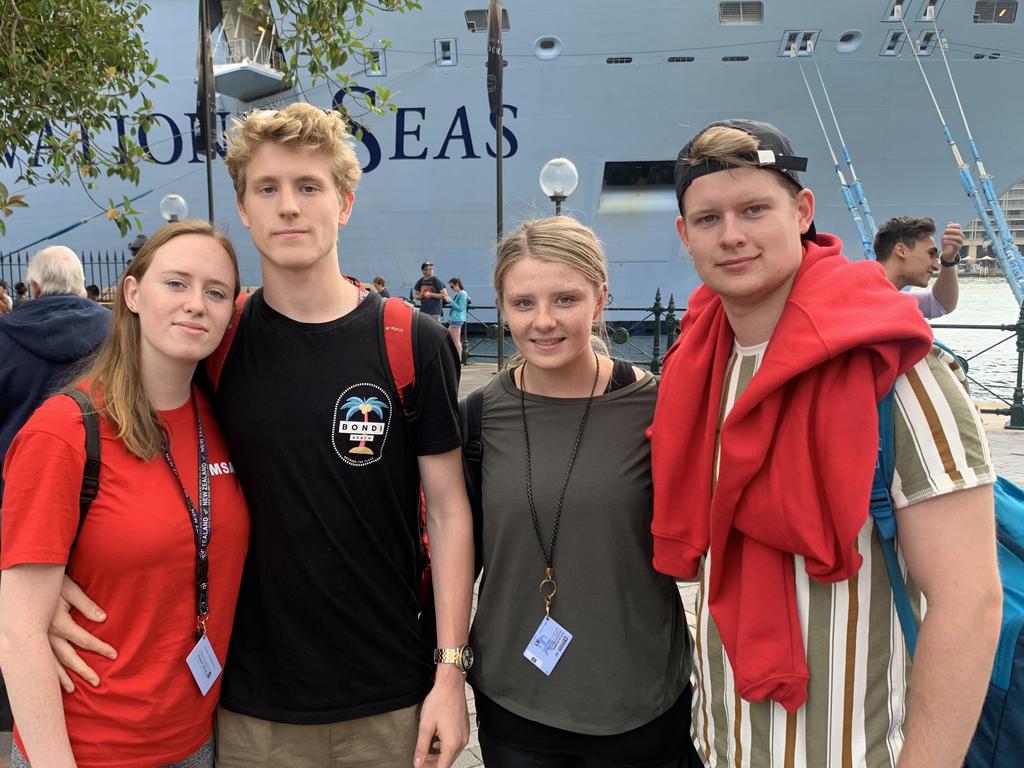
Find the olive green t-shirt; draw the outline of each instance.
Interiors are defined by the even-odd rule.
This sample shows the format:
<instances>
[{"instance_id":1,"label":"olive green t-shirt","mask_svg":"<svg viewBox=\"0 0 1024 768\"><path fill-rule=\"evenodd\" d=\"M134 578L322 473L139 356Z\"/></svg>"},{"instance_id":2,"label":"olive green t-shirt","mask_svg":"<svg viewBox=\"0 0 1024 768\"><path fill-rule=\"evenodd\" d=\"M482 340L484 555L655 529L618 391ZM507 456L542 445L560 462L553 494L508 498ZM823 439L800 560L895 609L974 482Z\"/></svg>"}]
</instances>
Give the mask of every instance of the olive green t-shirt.
<instances>
[{"instance_id":1,"label":"olive green t-shirt","mask_svg":"<svg viewBox=\"0 0 1024 768\"><path fill-rule=\"evenodd\" d=\"M648 723L667 711L677 700L690 678L690 639L675 581L652 568L650 448L644 433L652 418L658 388L652 375L594 399L568 485L553 562L557 593L551 614L574 637L549 677L522 656L545 614L540 585L546 565L532 523L525 479L525 455L520 393L504 371L485 389L482 414L483 466L482 476L484 573L470 641L477 654L470 682L497 704L515 714L546 725L578 733L604 735L621 733ZM526 394L526 410L531 447L534 496L545 547L549 545L557 503L586 399L560 399Z\"/></svg>"}]
</instances>

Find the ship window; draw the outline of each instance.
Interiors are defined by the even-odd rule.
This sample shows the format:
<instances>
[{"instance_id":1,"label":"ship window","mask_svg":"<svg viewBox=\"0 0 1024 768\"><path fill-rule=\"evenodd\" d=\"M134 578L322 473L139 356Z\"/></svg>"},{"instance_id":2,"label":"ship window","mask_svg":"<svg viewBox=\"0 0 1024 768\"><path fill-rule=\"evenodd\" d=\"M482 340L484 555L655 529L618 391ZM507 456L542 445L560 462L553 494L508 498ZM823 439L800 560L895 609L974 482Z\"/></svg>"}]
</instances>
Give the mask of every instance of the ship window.
<instances>
[{"instance_id":1,"label":"ship window","mask_svg":"<svg viewBox=\"0 0 1024 768\"><path fill-rule=\"evenodd\" d=\"M722 59L723 62L744 62L749 60L749 56L741 55L739 56L723 56Z\"/></svg>"},{"instance_id":2,"label":"ship window","mask_svg":"<svg viewBox=\"0 0 1024 768\"><path fill-rule=\"evenodd\" d=\"M385 52L383 49L367 49L365 53L365 68L364 75L370 77L387 77L387 70Z\"/></svg>"},{"instance_id":3,"label":"ship window","mask_svg":"<svg viewBox=\"0 0 1024 768\"><path fill-rule=\"evenodd\" d=\"M939 42L939 39L933 30L924 30L921 34L916 42L917 49L920 56L930 56Z\"/></svg>"},{"instance_id":4,"label":"ship window","mask_svg":"<svg viewBox=\"0 0 1024 768\"><path fill-rule=\"evenodd\" d=\"M987 0L976 2L973 19L974 23L996 23L1009 24L1014 23L1016 17L1018 5L1017 0L1002 0L994 2Z\"/></svg>"},{"instance_id":5,"label":"ship window","mask_svg":"<svg viewBox=\"0 0 1024 768\"><path fill-rule=\"evenodd\" d=\"M937 19L942 7L944 0L927 0L922 7L917 21L930 21L933 19Z\"/></svg>"},{"instance_id":6,"label":"ship window","mask_svg":"<svg viewBox=\"0 0 1024 768\"><path fill-rule=\"evenodd\" d=\"M886 38L880 51L880 55L885 56L898 56L901 52L905 42L905 36L903 30L895 30L890 32Z\"/></svg>"},{"instance_id":7,"label":"ship window","mask_svg":"<svg viewBox=\"0 0 1024 768\"><path fill-rule=\"evenodd\" d=\"M488 25L489 9L480 9L478 10L468 10L464 12L465 21L469 32L477 32L488 33ZM510 30L509 16L507 10L502 8L502 30Z\"/></svg>"},{"instance_id":8,"label":"ship window","mask_svg":"<svg viewBox=\"0 0 1024 768\"><path fill-rule=\"evenodd\" d=\"M882 16L882 21L889 22L900 22L900 12L905 20L909 17L908 13L912 0L890 0L887 7L886 13Z\"/></svg>"},{"instance_id":9,"label":"ship window","mask_svg":"<svg viewBox=\"0 0 1024 768\"><path fill-rule=\"evenodd\" d=\"M603 183L605 187L663 186L674 187L674 177L675 160L664 161L633 161L605 162Z\"/></svg>"},{"instance_id":10,"label":"ship window","mask_svg":"<svg viewBox=\"0 0 1024 768\"><path fill-rule=\"evenodd\" d=\"M633 60L632 57L627 57L609 57L605 60L607 64L627 64L632 63Z\"/></svg>"},{"instance_id":11,"label":"ship window","mask_svg":"<svg viewBox=\"0 0 1024 768\"><path fill-rule=\"evenodd\" d=\"M857 51L861 46L863 42L863 32L860 30L846 30L840 36L836 45L837 52L845 54Z\"/></svg>"},{"instance_id":12,"label":"ship window","mask_svg":"<svg viewBox=\"0 0 1024 768\"><path fill-rule=\"evenodd\" d=\"M541 60L552 60L558 57L562 51L562 42L557 36L546 36L537 39L534 43L534 53L537 58Z\"/></svg>"},{"instance_id":13,"label":"ship window","mask_svg":"<svg viewBox=\"0 0 1024 768\"><path fill-rule=\"evenodd\" d=\"M745 2L719 2L720 25L751 25L762 24L764 20L763 2Z\"/></svg>"},{"instance_id":14,"label":"ship window","mask_svg":"<svg viewBox=\"0 0 1024 768\"><path fill-rule=\"evenodd\" d=\"M457 44L455 39L435 39L435 61L438 66L454 66L458 64L457 51Z\"/></svg>"},{"instance_id":15,"label":"ship window","mask_svg":"<svg viewBox=\"0 0 1024 768\"><path fill-rule=\"evenodd\" d=\"M789 57L794 46L796 47L798 56L807 56L812 55L819 35L819 30L788 30L784 32L777 55L781 57Z\"/></svg>"},{"instance_id":16,"label":"ship window","mask_svg":"<svg viewBox=\"0 0 1024 768\"><path fill-rule=\"evenodd\" d=\"M671 56L666 60L670 63L689 63L695 61L695 57L691 56Z\"/></svg>"}]
</instances>

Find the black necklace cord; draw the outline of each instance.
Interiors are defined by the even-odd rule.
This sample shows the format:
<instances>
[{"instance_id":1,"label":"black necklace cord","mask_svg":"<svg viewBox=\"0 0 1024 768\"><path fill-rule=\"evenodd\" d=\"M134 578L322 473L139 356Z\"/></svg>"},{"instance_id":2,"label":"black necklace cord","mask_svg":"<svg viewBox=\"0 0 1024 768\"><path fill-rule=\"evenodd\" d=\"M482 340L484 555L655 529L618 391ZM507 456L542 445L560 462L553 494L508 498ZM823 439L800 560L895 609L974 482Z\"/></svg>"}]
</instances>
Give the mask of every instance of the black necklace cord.
<instances>
[{"instance_id":1,"label":"black necklace cord","mask_svg":"<svg viewBox=\"0 0 1024 768\"><path fill-rule=\"evenodd\" d=\"M550 612L557 589L557 585L554 579L553 560L567 488L596 391L600 373L600 360L595 350L595 374L592 388L579 424L571 451L568 465L559 496L552 528L550 548L545 546L536 508L532 478L532 459L525 404L525 362L520 371L520 397L523 426L527 496L534 530L546 565L544 577L540 583L539 591L550 590L544 597L546 615L550 617Z\"/></svg>"}]
</instances>

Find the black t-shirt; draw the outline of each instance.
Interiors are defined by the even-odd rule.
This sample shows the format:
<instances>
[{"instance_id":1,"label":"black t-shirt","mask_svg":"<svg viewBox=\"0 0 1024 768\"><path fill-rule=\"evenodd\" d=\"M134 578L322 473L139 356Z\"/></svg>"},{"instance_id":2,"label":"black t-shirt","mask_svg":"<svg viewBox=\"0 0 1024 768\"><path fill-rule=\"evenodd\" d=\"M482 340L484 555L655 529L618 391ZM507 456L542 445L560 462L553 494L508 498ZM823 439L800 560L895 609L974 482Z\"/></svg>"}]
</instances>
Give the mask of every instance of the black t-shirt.
<instances>
[{"instance_id":1,"label":"black t-shirt","mask_svg":"<svg viewBox=\"0 0 1024 768\"><path fill-rule=\"evenodd\" d=\"M428 278L421 278L414 284L414 290L418 292L424 287L435 293L441 293L444 287L440 279L435 276ZM421 298L421 309L424 313L437 316L442 314L442 299L438 298Z\"/></svg>"},{"instance_id":2,"label":"black t-shirt","mask_svg":"<svg viewBox=\"0 0 1024 768\"><path fill-rule=\"evenodd\" d=\"M415 406L420 418L411 436L386 359L380 323L379 297L371 294L349 314L325 324L298 323L272 310L258 292L238 332L220 378L215 404L251 513L252 531L220 701L230 711L274 721L299 724L331 723L395 710L419 702L429 689L433 667L422 643L417 619L419 455L441 454L458 447L457 372L453 347L443 326L425 318L419 324Z\"/></svg>"}]
</instances>

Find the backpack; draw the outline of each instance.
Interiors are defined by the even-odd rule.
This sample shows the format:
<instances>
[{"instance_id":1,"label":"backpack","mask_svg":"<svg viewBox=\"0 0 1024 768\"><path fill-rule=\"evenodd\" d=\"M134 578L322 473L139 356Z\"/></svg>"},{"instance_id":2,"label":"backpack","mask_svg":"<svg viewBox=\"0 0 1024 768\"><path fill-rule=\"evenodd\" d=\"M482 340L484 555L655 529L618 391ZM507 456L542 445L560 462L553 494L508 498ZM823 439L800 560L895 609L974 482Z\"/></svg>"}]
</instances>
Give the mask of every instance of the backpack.
<instances>
[{"instance_id":1,"label":"backpack","mask_svg":"<svg viewBox=\"0 0 1024 768\"><path fill-rule=\"evenodd\" d=\"M998 562L1003 591L1002 625L989 687L975 734L970 745L965 764L966 768L1008 768L1019 765L1024 751L1024 609L1024 491L1005 478L998 476L994 488ZM891 390L878 405L879 427L879 449L871 495L870 510L875 523L892 589L897 613L910 655L914 656L918 629L894 546L896 526L890 489L894 472L895 448L893 409L894 394Z\"/></svg>"},{"instance_id":2,"label":"backpack","mask_svg":"<svg viewBox=\"0 0 1024 768\"><path fill-rule=\"evenodd\" d=\"M475 577L479 577L482 569L483 533L482 490L482 466L483 454L482 431L483 388L478 388L459 401L459 411L462 434L462 449L463 465L466 488L472 514L475 558Z\"/></svg>"},{"instance_id":3,"label":"backpack","mask_svg":"<svg viewBox=\"0 0 1024 768\"><path fill-rule=\"evenodd\" d=\"M75 539L80 535L87 513L98 492L100 467L100 433L98 413L90 399L82 390L75 388L63 393L76 402L81 412L85 434L86 461L84 467L79 501L80 513L78 528Z\"/></svg>"}]
</instances>

